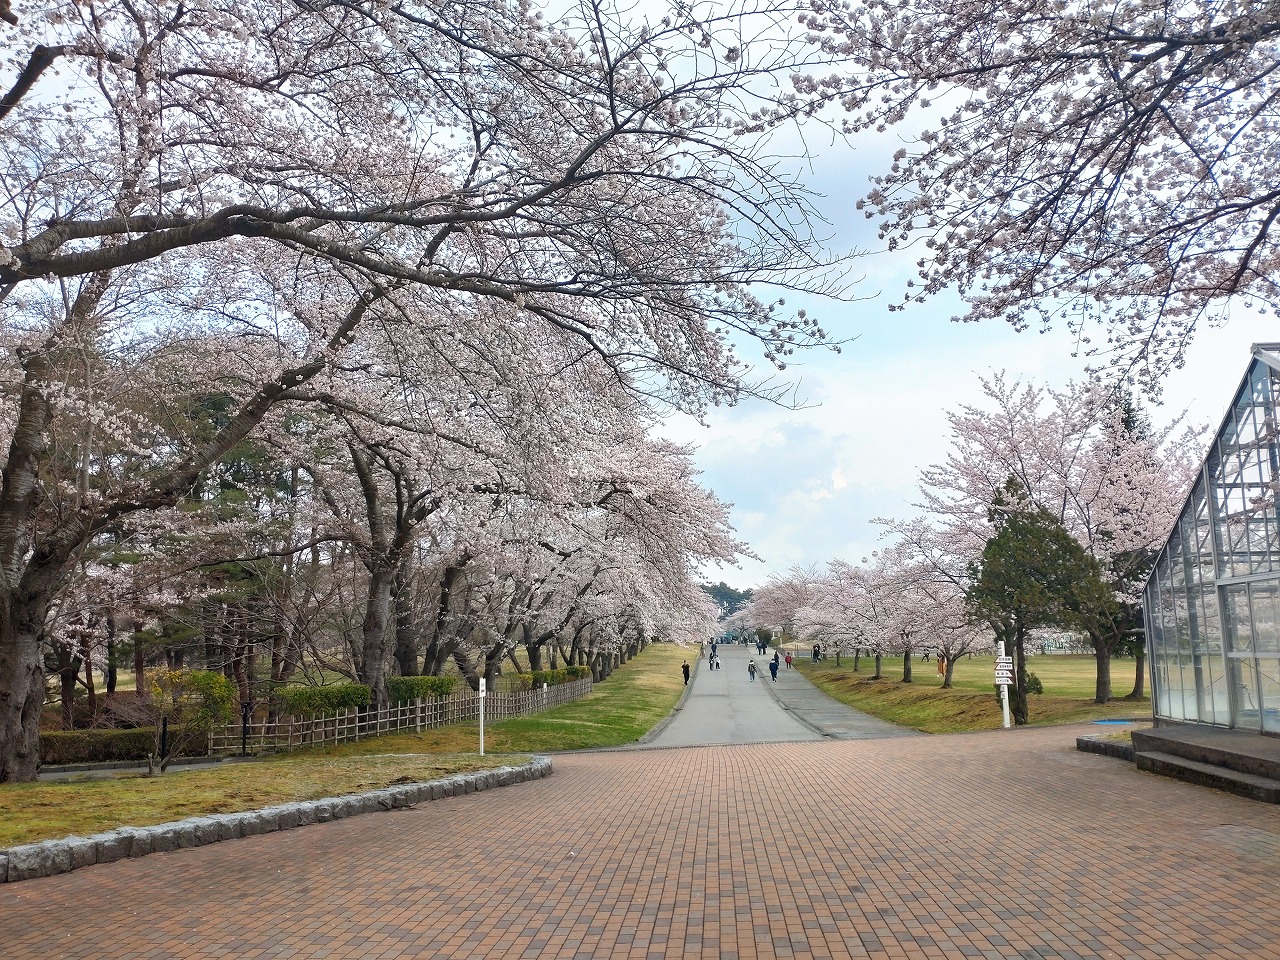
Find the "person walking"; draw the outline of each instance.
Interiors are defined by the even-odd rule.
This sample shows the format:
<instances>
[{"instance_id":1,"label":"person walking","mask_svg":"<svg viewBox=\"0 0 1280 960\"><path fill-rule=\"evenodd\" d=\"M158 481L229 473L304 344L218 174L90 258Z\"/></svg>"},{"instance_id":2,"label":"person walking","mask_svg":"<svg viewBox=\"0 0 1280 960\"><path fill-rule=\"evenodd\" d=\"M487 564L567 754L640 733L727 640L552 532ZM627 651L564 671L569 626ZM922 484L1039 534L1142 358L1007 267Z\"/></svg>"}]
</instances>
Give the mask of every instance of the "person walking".
<instances>
[{"instance_id":1,"label":"person walking","mask_svg":"<svg viewBox=\"0 0 1280 960\"><path fill-rule=\"evenodd\" d=\"M793 662L792 653L788 652L785 657L785 662L788 669L793 669Z\"/></svg>"},{"instance_id":2,"label":"person walking","mask_svg":"<svg viewBox=\"0 0 1280 960\"><path fill-rule=\"evenodd\" d=\"M778 675L779 663L778 657L775 654L775 658L768 663L772 681L776 683L777 675Z\"/></svg>"},{"instance_id":3,"label":"person walking","mask_svg":"<svg viewBox=\"0 0 1280 960\"><path fill-rule=\"evenodd\" d=\"M684 683L687 686L689 682L691 670L690 665L686 659L682 664L682 668Z\"/></svg>"},{"instance_id":4,"label":"person walking","mask_svg":"<svg viewBox=\"0 0 1280 960\"><path fill-rule=\"evenodd\" d=\"M750 659L748 665L748 670L750 681L754 683L756 676L757 668L754 659Z\"/></svg>"}]
</instances>

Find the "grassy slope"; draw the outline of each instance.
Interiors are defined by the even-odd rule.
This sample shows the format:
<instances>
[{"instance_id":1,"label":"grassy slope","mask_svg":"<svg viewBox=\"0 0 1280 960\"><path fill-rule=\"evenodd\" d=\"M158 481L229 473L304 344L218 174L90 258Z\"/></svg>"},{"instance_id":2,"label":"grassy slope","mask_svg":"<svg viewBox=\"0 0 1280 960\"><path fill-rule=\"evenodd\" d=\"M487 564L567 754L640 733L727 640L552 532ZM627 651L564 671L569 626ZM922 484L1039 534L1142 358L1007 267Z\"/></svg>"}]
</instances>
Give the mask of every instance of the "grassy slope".
<instances>
[{"instance_id":1,"label":"grassy slope","mask_svg":"<svg viewBox=\"0 0 1280 960\"><path fill-rule=\"evenodd\" d=\"M684 689L679 663L692 655L689 648L666 644L650 645L642 654L614 672L587 697L543 713L486 724L486 751L534 753L621 745L635 741L671 712ZM326 755L348 755L371 752L455 753L478 750L478 723L468 723L433 729L422 733L382 737L372 741L323 748Z\"/></svg>"},{"instance_id":2,"label":"grassy slope","mask_svg":"<svg viewBox=\"0 0 1280 960\"><path fill-rule=\"evenodd\" d=\"M304 800L381 788L396 782L414 782L525 761L528 753L623 744L634 741L670 712L684 688L679 667L689 649L657 644L618 670L587 698L541 714L486 726L486 757L479 757L477 724L456 725L416 734L388 736L290 755L268 761L175 771L157 778L128 774L110 778L0 785L0 848L46 839L99 832L123 825L150 825L203 814L241 811L289 801Z\"/></svg>"},{"instance_id":3,"label":"grassy slope","mask_svg":"<svg viewBox=\"0 0 1280 960\"><path fill-rule=\"evenodd\" d=\"M993 686L994 658L977 656L956 663L952 689L943 689L934 662L913 662L913 684L902 684L902 658L884 658L882 665L883 680L871 681L875 661L864 657L856 674L852 669L852 658L844 657L838 669L830 659L816 666L803 657L798 662L802 670L821 689L842 702L876 716L934 734L1000 728L1002 717ZM1047 724L1150 715L1150 699L1139 701L1114 701L1105 705L1094 704L1095 665L1092 656L1052 655L1031 658L1028 668L1041 679L1046 693L1030 697L1030 723ZM1134 661L1117 660L1113 662L1113 688L1125 694L1132 688Z\"/></svg>"}]
</instances>

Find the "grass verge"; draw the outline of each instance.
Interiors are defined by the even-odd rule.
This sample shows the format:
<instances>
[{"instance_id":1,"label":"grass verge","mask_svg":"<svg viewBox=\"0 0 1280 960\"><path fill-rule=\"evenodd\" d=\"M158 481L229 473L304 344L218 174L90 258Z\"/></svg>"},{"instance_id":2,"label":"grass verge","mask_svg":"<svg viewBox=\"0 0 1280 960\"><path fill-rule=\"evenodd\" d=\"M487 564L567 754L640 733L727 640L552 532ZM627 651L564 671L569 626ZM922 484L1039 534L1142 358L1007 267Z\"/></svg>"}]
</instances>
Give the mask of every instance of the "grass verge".
<instances>
[{"instance_id":1,"label":"grass verge","mask_svg":"<svg viewBox=\"0 0 1280 960\"><path fill-rule=\"evenodd\" d=\"M292 756L265 761L172 771L156 778L131 773L106 779L51 781L0 786L0 849L40 840L102 832L120 826L147 826L195 816L257 809L279 803L310 800L378 789L398 783L421 782L456 774L527 762L528 756L475 755L331 757Z\"/></svg>"},{"instance_id":2,"label":"grass verge","mask_svg":"<svg viewBox=\"0 0 1280 960\"><path fill-rule=\"evenodd\" d=\"M0 848L64 836L97 833L123 825L146 826L199 815L245 811L284 802L309 800L525 762L532 753L619 745L637 740L670 712L683 690L680 662L697 654L686 647L658 643L617 670L588 697L544 713L486 725L486 756L478 756L478 724L463 724L412 734L386 736L301 752L266 761L173 771L155 779L130 773L103 779L81 779L0 785Z\"/></svg>"},{"instance_id":3,"label":"grass verge","mask_svg":"<svg viewBox=\"0 0 1280 960\"><path fill-rule=\"evenodd\" d=\"M486 751L534 753L616 746L636 741L671 712L684 689L680 666L684 659L695 660L697 651L671 644L653 644L613 673L587 697L542 713L486 724ZM417 734L386 736L373 740L315 749L314 753L329 756L347 756L376 752L455 753L478 750L478 723L469 723L437 728Z\"/></svg>"},{"instance_id":4,"label":"grass verge","mask_svg":"<svg viewBox=\"0 0 1280 960\"><path fill-rule=\"evenodd\" d=\"M1002 725L1002 714L995 696L993 657L976 657L957 662L951 689L943 689L934 663L917 661L913 665L913 683L901 683L903 668L901 657L882 659L882 680L871 680L875 660L862 657L859 673L852 670L852 658L844 657L839 668L829 659L815 665L801 657L799 665L809 679L830 696L871 715L929 733L948 733L997 729ZM1046 693L1030 697L1029 711L1031 725L1058 724L1150 715L1150 700L1114 700L1102 706L1093 702L1095 668L1092 656L1052 655L1033 658L1028 666L1042 681ZM1132 687L1133 661L1113 661L1113 686L1126 691Z\"/></svg>"}]
</instances>

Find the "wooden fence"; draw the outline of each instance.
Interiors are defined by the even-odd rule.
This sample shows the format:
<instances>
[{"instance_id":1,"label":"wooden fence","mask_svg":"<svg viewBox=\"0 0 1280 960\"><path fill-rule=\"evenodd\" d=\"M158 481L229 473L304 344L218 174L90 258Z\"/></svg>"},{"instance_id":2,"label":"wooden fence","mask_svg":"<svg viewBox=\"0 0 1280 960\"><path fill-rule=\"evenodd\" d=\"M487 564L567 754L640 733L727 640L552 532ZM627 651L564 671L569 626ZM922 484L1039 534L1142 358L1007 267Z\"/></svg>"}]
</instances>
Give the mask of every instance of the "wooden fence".
<instances>
[{"instance_id":1,"label":"wooden fence","mask_svg":"<svg viewBox=\"0 0 1280 960\"><path fill-rule=\"evenodd\" d=\"M318 714L307 717L281 717L274 721L251 722L247 727L237 723L212 731L209 737L210 755L239 753L243 747L249 752L286 751L306 746L359 740L390 733L422 730L442 725L479 720L480 699L477 693L465 689L439 698L421 699L395 705L381 711L356 708L331 714ZM540 712L581 698L592 691L592 679L587 677L542 689L488 694L485 699L486 722Z\"/></svg>"}]
</instances>

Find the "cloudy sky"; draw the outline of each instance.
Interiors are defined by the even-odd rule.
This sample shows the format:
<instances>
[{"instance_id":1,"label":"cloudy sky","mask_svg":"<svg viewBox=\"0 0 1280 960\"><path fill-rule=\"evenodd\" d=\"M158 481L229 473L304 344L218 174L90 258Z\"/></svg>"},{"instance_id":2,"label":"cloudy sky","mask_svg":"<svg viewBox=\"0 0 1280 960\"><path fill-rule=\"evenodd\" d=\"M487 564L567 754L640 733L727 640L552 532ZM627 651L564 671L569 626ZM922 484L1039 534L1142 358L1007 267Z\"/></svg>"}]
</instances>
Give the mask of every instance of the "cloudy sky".
<instances>
[{"instance_id":1,"label":"cloudy sky","mask_svg":"<svg viewBox=\"0 0 1280 960\"><path fill-rule=\"evenodd\" d=\"M788 307L805 306L836 338L856 338L837 355L822 351L801 356L788 368L810 408L792 412L756 401L714 412L705 428L683 416L668 420L665 434L696 445L704 484L733 505L732 519L738 533L761 559L706 574L743 589L796 566L822 565L836 556L857 561L876 548L880 532L872 518L913 515L919 469L945 459L948 443L945 413L961 403L981 403L978 377L995 371L1056 386L1083 378L1087 360L1074 358L1068 332L1016 333L1006 323L960 324L950 321L962 308L957 298L943 298L901 313L889 313L888 305L897 301L918 251L894 255L871 253L856 265L865 278L851 289L865 299L850 304L788 298ZM1280 340L1280 324L1240 311L1223 328L1201 330L1183 368L1167 377L1164 406L1149 411L1158 424L1187 408L1193 422L1218 424L1246 366L1252 343ZM818 205L832 225L834 247L875 250L875 233L852 206L866 188L868 169L896 147L892 144L853 152L840 145L820 149L808 182L825 196Z\"/></svg>"}]
</instances>

